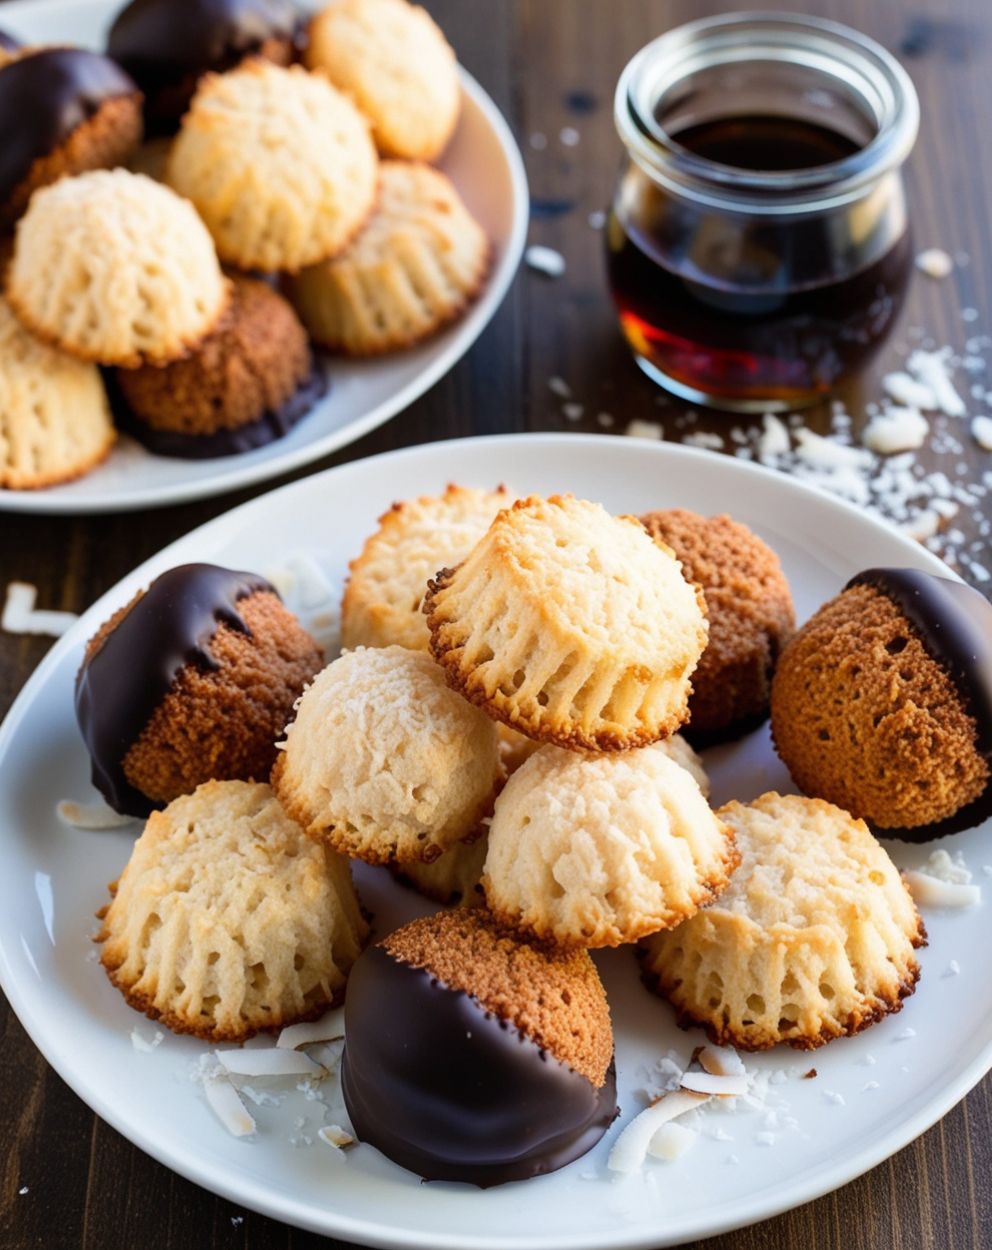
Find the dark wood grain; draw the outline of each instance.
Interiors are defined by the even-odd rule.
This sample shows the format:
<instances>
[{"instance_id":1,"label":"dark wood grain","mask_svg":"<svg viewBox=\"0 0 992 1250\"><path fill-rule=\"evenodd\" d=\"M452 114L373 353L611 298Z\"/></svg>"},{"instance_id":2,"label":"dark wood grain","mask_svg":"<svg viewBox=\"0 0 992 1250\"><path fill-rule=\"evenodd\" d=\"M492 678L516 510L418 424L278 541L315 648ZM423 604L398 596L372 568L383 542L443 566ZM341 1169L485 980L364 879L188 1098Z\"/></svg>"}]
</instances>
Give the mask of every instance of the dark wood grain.
<instances>
[{"instance_id":1,"label":"dark wood grain","mask_svg":"<svg viewBox=\"0 0 992 1250\"><path fill-rule=\"evenodd\" d=\"M345 451L309 470L405 445L478 433L576 428L601 432L595 415L610 412L621 429L630 418L663 419L668 437L676 432L677 404L658 405L658 393L633 365L619 337L605 293L600 234L588 224L588 213L606 206L620 156L611 120L612 89L622 64L644 41L672 24L735 6L677 0L491 0L487 5L438 0L431 5L465 63L508 115L525 153L534 200L568 200L570 211L533 220L530 239L558 248L568 258L568 273L557 282L523 271L494 321L464 361L407 412ZM0 1008L0 1246L14 1250L202 1247L300 1250L333 1244L237 1208L176 1176L138 1151L97 1118L48 1068L5 1003ZM969 264L942 283L916 277L902 324L922 326L939 341L961 346L968 334L992 328L992 244L987 224L992 196L992 8L986 0L791 0L791 8L849 21L903 55L922 97L924 128L908 174L916 242L968 254ZM836 1193L750 1229L696 1244L698 1250L992 1250L992 1083L987 1079L939 1124L891 1160ZM125 517L74 519L0 517L0 588L16 577L39 586L39 606L79 611L159 547L259 491ZM49 645L46 640L0 634L0 712L4 712ZM877 393L879 375L896 357L890 352L843 393L852 415ZM567 421L547 381L552 375L566 379L586 412L578 424ZM962 455L975 470L992 468L992 458L970 443ZM576 91L593 96L593 111L577 113L567 98ZM563 125L579 129L580 144L565 148L557 138ZM726 430L726 417L702 415L696 429ZM977 515L959 515L954 524L969 536L977 535ZM961 309L971 306L980 314L970 327L962 325ZM535 132L547 137L542 151L528 142ZM924 449L920 460L937 466L938 457ZM826 426L823 410L808 420Z\"/></svg>"}]
</instances>

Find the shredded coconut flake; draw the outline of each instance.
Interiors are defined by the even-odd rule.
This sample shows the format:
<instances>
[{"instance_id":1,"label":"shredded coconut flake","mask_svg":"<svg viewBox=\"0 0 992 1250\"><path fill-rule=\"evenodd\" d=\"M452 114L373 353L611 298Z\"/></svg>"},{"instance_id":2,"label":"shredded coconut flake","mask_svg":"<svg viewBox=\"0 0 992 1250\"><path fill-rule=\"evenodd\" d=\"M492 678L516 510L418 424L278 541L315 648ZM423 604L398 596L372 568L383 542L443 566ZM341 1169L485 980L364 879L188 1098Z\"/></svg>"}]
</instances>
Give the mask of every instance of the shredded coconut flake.
<instances>
[{"instance_id":1,"label":"shredded coconut flake","mask_svg":"<svg viewBox=\"0 0 992 1250\"><path fill-rule=\"evenodd\" d=\"M930 424L917 409L909 407L893 407L872 417L862 435L863 444L874 452L886 455L920 448L926 440Z\"/></svg>"},{"instance_id":2,"label":"shredded coconut flake","mask_svg":"<svg viewBox=\"0 0 992 1250\"><path fill-rule=\"evenodd\" d=\"M345 1148L355 1142L354 1137L339 1125L333 1124L319 1128L317 1135L325 1144L339 1150Z\"/></svg>"},{"instance_id":3,"label":"shredded coconut flake","mask_svg":"<svg viewBox=\"0 0 992 1250\"><path fill-rule=\"evenodd\" d=\"M559 137L560 141L564 146L573 147L578 145L581 137L579 131L572 127L563 127L559 133Z\"/></svg>"},{"instance_id":4,"label":"shredded coconut flake","mask_svg":"<svg viewBox=\"0 0 992 1250\"><path fill-rule=\"evenodd\" d=\"M929 248L920 252L915 259L916 267L931 278L942 279L951 273L954 263L950 255L941 248Z\"/></svg>"},{"instance_id":5,"label":"shredded coconut flake","mask_svg":"<svg viewBox=\"0 0 992 1250\"><path fill-rule=\"evenodd\" d=\"M725 1046L706 1045L701 1049L698 1057L701 1065L707 1073L719 1076L743 1077L746 1073L743 1061L738 1053L733 1047Z\"/></svg>"},{"instance_id":6,"label":"shredded coconut flake","mask_svg":"<svg viewBox=\"0 0 992 1250\"><path fill-rule=\"evenodd\" d=\"M0 620L0 629L11 634L28 635L42 635L59 637L65 633L78 618L77 614L59 611L35 610L38 589L30 583L14 581L7 585L5 605Z\"/></svg>"},{"instance_id":7,"label":"shredded coconut flake","mask_svg":"<svg viewBox=\"0 0 992 1250\"><path fill-rule=\"evenodd\" d=\"M555 278L562 276L566 269L566 263L564 257L554 249L541 245L531 245L525 251L525 261L530 268L547 276Z\"/></svg>"},{"instance_id":8,"label":"shredded coconut flake","mask_svg":"<svg viewBox=\"0 0 992 1250\"><path fill-rule=\"evenodd\" d=\"M937 407L948 416L953 417L965 416L966 408L964 402L955 389L948 370L949 361L951 354L949 349L945 348L937 351L929 351L918 349L912 352L907 362L908 371L920 382L929 388L935 398Z\"/></svg>"},{"instance_id":9,"label":"shredded coconut flake","mask_svg":"<svg viewBox=\"0 0 992 1250\"><path fill-rule=\"evenodd\" d=\"M633 1172L642 1166L657 1130L663 1125L710 1100L708 1095L679 1090L668 1093L638 1115L623 1128L613 1145L606 1164L611 1171L627 1173Z\"/></svg>"},{"instance_id":10,"label":"shredded coconut flake","mask_svg":"<svg viewBox=\"0 0 992 1250\"><path fill-rule=\"evenodd\" d=\"M673 1121L664 1125L656 1131L648 1146L648 1154L669 1162L675 1161L688 1151L698 1141L699 1133Z\"/></svg>"},{"instance_id":11,"label":"shredded coconut flake","mask_svg":"<svg viewBox=\"0 0 992 1250\"><path fill-rule=\"evenodd\" d=\"M906 870L903 875L912 896L918 905L925 907L956 909L964 909L977 905L981 900L981 890L977 885L957 883L939 878L918 870Z\"/></svg>"},{"instance_id":12,"label":"shredded coconut flake","mask_svg":"<svg viewBox=\"0 0 992 1250\"><path fill-rule=\"evenodd\" d=\"M992 417L981 415L973 419L970 427L973 438L984 451L992 451Z\"/></svg>"},{"instance_id":13,"label":"shredded coconut flake","mask_svg":"<svg viewBox=\"0 0 992 1250\"><path fill-rule=\"evenodd\" d=\"M548 381L548 387L554 394L564 399L569 399L572 394L572 390L566 381L562 378L558 376L552 376Z\"/></svg>"},{"instance_id":14,"label":"shredded coconut flake","mask_svg":"<svg viewBox=\"0 0 992 1250\"><path fill-rule=\"evenodd\" d=\"M630 437L657 440L663 439L663 427L656 422L634 418L629 423L625 431L626 436Z\"/></svg>"},{"instance_id":15,"label":"shredded coconut flake","mask_svg":"<svg viewBox=\"0 0 992 1250\"><path fill-rule=\"evenodd\" d=\"M882 384L885 392L895 403L920 410L931 411L938 407L937 401L931 389L904 371L895 371L883 377Z\"/></svg>"},{"instance_id":16,"label":"shredded coconut flake","mask_svg":"<svg viewBox=\"0 0 992 1250\"><path fill-rule=\"evenodd\" d=\"M146 1038L137 1028L133 1028L130 1032L130 1039L134 1049L141 1052L149 1053L155 1050L163 1041L164 1035L161 1030L156 1030L151 1038Z\"/></svg>"},{"instance_id":17,"label":"shredded coconut flake","mask_svg":"<svg viewBox=\"0 0 992 1250\"><path fill-rule=\"evenodd\" d=\"M61 800L56 805L56 814L63 823L81 830L102 830L118 828L134 823L133 817L115 812L107 805L102 803L84 804L69 800Z\"/></svg>"},{"instance_id":18,"label":"shredded coconut flake","mask_svg":"<svg viewBox=\"0 0 992 1250\"><path fill-rule=\"evenodd\" d=\"M240 1049L215 1052L217 1060L228 1073L252 1078L265 1077L314 1076L323 1074L325 1070L304 1054L290 1049L269 1048L257 1050Z\"/></svg>"},{"instance_id":19,"label":"shredded coconut flake","mask_svg":"<svg viewBox=\"0 0 992 1250\"><path fill-rule=\"evenodd\" d=\"M686 1072L681 1079L681 1088L694 1092L717 1096L739 1097L748 1093L748 1080L744 1073L737 1075L719 1075L708 1072Z\"/></svg>"},{"instance_id":20,"label":"shredded coconut flake","mask_svg":"<svg viewBox=\"0 0 992 1250\"><path fill-rule=\"evenodd\" d=\"M244 1106L235 1088L226 1077L207 1077L203 1082L203 1086L207 1102L227 1131L236 1137L248 1136L256 1132L256 1123Z\"/></svg>"},{"instance_id":21,"label":"shredded coconut flake","mask_svg":"<svg viewBox=\"0 0 992 1250\"><path fill-rule=\"evenodd\" d=\"M303 1046L337 1040L344 1037L344 1013L342 1008L334 1008L316 1021L288 1026L281 1031L276 1042L277 1049L293 1049Z\"/></svg>"}]
</instances>

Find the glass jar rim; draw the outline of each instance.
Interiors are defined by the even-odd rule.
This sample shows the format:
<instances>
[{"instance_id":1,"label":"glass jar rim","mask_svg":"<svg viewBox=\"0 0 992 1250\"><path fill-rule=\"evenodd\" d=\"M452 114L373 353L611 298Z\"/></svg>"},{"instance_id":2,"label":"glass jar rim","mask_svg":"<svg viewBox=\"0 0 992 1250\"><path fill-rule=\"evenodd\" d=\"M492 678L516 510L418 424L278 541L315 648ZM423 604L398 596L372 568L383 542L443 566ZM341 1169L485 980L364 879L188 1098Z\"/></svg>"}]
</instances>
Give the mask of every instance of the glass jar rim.
<instances>
[{"instance_id":1,"label":"glass jar rim","mask_svg":"<svg viewBox=\"0 0 992 1250\"><path fill-rule=\"evenodd\" d=\"M775 11L747 11L704 18L676 27L644 46L626 65L617 84L613 113L617 130L629 153L650 177L678 193L729 207L735 203L753 213L773 214L818 209L856 198L905 161L913 146L919 126L919 102L911 79L898 60L876 41L847 26L827 19ZM875 134L862 148L835 161L803 170L759 171L716 163L683 147L654 117L654 107L665 90L700 69L749 60L767 60L798 64L842 81L858 96L872 116Z\"/></svg>"}]
</instances>

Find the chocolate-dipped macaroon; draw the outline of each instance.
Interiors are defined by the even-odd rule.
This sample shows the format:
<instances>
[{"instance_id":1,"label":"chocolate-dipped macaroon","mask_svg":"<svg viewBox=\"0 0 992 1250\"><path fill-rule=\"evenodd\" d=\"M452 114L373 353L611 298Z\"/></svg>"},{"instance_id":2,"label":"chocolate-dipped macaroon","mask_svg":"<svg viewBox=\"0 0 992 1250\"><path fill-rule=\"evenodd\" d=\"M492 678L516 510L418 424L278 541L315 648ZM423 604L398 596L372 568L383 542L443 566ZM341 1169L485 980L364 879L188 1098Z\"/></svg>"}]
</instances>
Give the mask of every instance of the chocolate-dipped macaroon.
<instances>
[{"instance_id":1,"label":"chocolate-dipped macaroon","mask_svg":"<svg viewBox=\"0 0 992 1250\"><path fill-rule=\"evenodd\" d=\"M24 51L0 65L0 225L9 225L23 213L33 191L64 176L123 164L140 141L142 132L141 94L134 80L111 59L81 48L45 47Z\"/></svg>"},{"instance_id":2,"label":"chocolate-dipped macaroon","mask_svg":"<svg viewBox=\"0 0 992 1250\"><path fill-rule=\"evenodd\" d=\"M323 666L322 650L281 602L273 587L261 577L205 564L189 564L167 571L110 618L89 642L76 682L75 712L92 761L92 782L115 810L139 817L210 780L266 780L276 756L275 745L304 686Z\"/></svg>"},{"instance_id":3,"label":"chocolate-dipped macaroon","mask_svg":"<svg viewBox=\"0 0 992 1250\"><path fill-rule=\"evenodd\" d=\"M249 451L282 437L307 414L326 390L325 372L314 361L305 330L288 302L265 283L244 277L234 277L230 305L217 329L182 359L163 367L153 366L117 371L115 403L120 424L155 454L186 458L210 458Z\"/></svg>"},{"instance_id":4,"label":"chocolate-dipped macaroon","mask_svg":"<svg viewBox=\"0 0 992 1250\"><path fill-rule=\"evenodd\" d=\"M341 1088L357 1137L424 1179L460 1181L486 1187L556 1171L593 1148L617 1114L612 1030L604 988L586 951L563 952L527 944L501 930L487 911L477 909L439 914L413 921L365 951L353 968L347 994Z\"/></svg>"},{"instance_id":5,"label":"chocolate-dipped macaroon","mask_svg":"<svg viewBox=\"0 0 992 1250\"><path fill-rule=\"evenodd\" d=\"M174 133L193 96L200 77L209 71L222 72L238 64L251 54L288 66L295 59L302 26L301 14L292 0L183 0L181 7L173 0L133 0L117 14L108 36L108 54L126 68L144 91L146 124L150 134Z\"/></svg>"},{"instance_id":6,"label":"chocolate-dipped macaroon","mask_svg":"<svg viewBox=\"0 0 992 1250\"><path fill-rule=\"evenodd\" d=\"M801 628L781 657L772 688L772 731L777 750L803 792L829 801L868 821L879 834L919 841L975 826L992 812L992 606L979 592L960 582L912 569L885 568L863 571Z\"/></svg>"}]
</instances>

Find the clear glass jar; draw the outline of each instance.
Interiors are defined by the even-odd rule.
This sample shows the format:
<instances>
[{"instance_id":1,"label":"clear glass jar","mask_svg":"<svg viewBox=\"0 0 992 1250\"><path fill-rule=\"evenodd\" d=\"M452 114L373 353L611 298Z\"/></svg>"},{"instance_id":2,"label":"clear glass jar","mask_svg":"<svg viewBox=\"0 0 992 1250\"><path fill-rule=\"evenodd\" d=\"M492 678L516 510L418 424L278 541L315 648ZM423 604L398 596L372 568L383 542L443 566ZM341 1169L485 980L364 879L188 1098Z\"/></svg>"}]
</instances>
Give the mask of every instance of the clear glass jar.
<instances>
[{"instance_id":1,"label":"clear glass jar","mask_svg":"<svg viewBox=\"0 0 992 1250\"><path fill-rule=\"evenodd\" d=\"M919 117L918 99L908 75L891 55L867 37L830 21L784 14L740 13L705 19L674 29L646 46L626 65L615 96L615 123L627 150L607 224L608 271L624 334L645 371L667 389L696 402L739 411L783 410L814 402L866 361L888 335L901 305L913 259L900 169L915 141Z\"/></svg>"}]
</instances>

